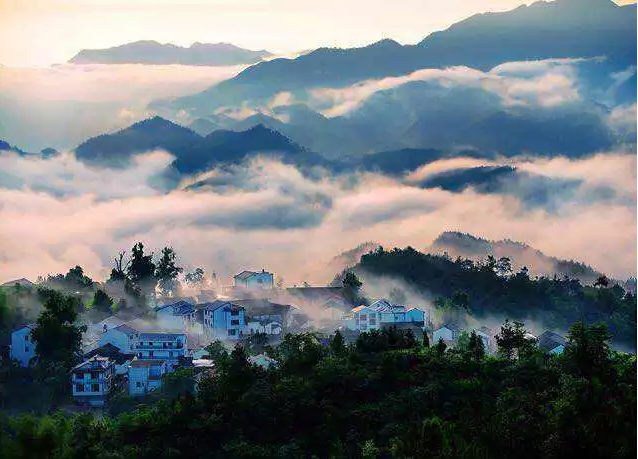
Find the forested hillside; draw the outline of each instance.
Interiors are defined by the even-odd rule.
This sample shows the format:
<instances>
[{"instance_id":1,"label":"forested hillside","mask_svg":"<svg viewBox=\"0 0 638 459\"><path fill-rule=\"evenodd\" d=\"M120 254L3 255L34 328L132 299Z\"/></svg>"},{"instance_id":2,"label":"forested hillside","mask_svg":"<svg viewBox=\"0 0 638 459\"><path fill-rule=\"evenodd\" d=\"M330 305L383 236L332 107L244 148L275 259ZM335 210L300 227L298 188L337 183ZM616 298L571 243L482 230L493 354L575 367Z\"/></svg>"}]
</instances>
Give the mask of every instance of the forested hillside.
<instances>
[{"instance_id":1,"label":"forested hillside","mask_svg":"<svg viewBox=\"0 0 638 459\"><path fill-rule=\"evenodd\" d=\"M407 458L563 458L567 457L628 458L636 456L636 356L610 351L605 326L585 327L577 323L571 330L564 356L546 357L501 328L499 344L503 355L518 355L518 359L486 357L476 336L463 348L448 350L442 342L430 348L417 337L392 330L362 334L353 345L345 346L339 333L325 346L312 334L286 336L280 347L268 351L281 362L280 368L264 370L247 364L245 351L239 346L229 355L217 355L217 376L201 380L196 395L186 383L177 398L165 397L159 402L115 418L93 419L91 415L0 418L0 455L3 459L56 457L63 458L322 458L326 457Z\"/></svg>"},{"instance_id":2,"label":"forested hillside","mask_svg":"<svg viewBox=\"0 0 638 459\"><path fill-rule=\"evenodd\" d=\"M428 255L409 248L386 250L382 248L363 256L354 270L364 273L401 279L418 290L439 300L434 304L444 307L458 307L479 318L494 315L525 320L533 319L549 329L567 330L571 323L582 320L587 323L605 322L612 334L614 344L621 344L635 350L636 332L636 296L603 277L596 286L584 286L577 280L566 277L541 277L531 278L525 266L517 272L512 272L512 261L506 258L496 259L489 256L483 263L459 258L455 260L445 256ZM449 301L454 297L467 299L462 302Z\"/></svg>"}]
</instances>

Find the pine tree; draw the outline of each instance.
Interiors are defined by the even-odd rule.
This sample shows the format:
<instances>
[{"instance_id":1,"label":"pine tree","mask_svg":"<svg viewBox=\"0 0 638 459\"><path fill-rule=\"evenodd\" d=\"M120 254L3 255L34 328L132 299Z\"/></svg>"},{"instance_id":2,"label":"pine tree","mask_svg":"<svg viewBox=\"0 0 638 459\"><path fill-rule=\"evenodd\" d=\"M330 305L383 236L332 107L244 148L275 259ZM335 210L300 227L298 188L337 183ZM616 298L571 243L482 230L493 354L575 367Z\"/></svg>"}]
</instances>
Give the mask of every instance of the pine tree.
<instances>
[{"instance_id":1,"label":"pine tree","mask_svg":"<svg viewBox=\"0 0 638 459\"><path fill-rule=\"evenodd\" d=\"M178 275L183 271L183 268L176 266L175 262L176 260L176 254L173 248L169 247L162 248L162 255L157 265L155 272L155 276L159 283L160 289L163 295L168 295L176 291L178 283L177 280ZM202 272L202 278L203 276L203 270Z\"/></svg>"}]
</instances>

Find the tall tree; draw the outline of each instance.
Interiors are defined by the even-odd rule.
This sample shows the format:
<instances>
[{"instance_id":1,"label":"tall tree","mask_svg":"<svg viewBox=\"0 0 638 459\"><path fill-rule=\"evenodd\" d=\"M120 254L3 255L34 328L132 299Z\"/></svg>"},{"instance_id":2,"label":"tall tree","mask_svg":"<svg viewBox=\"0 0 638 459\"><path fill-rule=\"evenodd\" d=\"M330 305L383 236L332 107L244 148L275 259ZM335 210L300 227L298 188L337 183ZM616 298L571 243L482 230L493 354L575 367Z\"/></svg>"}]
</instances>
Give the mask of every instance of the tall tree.
<instances>
[{"instance_id":1,"label":"tall tree","mask_svg":"<svg viewBox=\"0 0 638 459\"><path fill-rule=\"evenodd\" d=\"M362 283L354 272L346 272L342 281L342 284L344 288L344 294L345 298L353 304L354 304L358 301L360 288L362 287Z\"/></svg>"},{"instance_id":2,"label":"tall tree","mask_svg":"<svg viewBox=\"0 0 638 459\"><path fill-rule=\"evenodd\" d=\"M339 356L345 355L346 349L345 342L343 336L339 330L336 330L333 336L330 341L330 347L331 351L334 355Z\"/></svg>"},{"instance_id":3,"label":"tall tree","mask_svg":"<svg viewBox=\"0 0 638 459\"><path fill-rule=\"evenodd\" d=\"M176 254L173 248L169 247L162 248L162 254L156 268L155 275L158 281L161 292L165 295L173 294L177 291L178 283L177 277L183 270L183 268L176 266Z\"/></svg>"},{"instance_id":4,"label":"tall tree","mask_svg":"<svg viewBox=\"0 0 638 459\"><path fill-rule=\"evenodd\" d=\"M147 295L154 292L157 281L155 277L155 272L156 268L153 262L153 253L147 256L144 252L144 247L143 243L139 242L133 246L130 262L127 268L127 273L129 278L135 286L139 288L142 294Z\"/></svg>"},{"instance_id":5,"label":"tall tree","mask_svg":"<svg viewBox=\"0 0 638 459\"><path fill-rule=\"evenodd\" d=\"M80 326L76 325L78 305L79 300L62 294L56 291L50 290L43 293L46 297L43 311L38 318L35 328L32 332L32 337L36 345L36 353L41 362L48 363L59 363L69 370L81 357L81 345L82 335L87 326Z\"/></svg>"},{"instance_id":6,"label":"tall tree","mask_svg":"<svg viewBox=\"0 0 638 459\"><path fill-rule=\"evenodd\" d=\"M106 293L102 290L98 289L95 293L93 297L92 307L97 310L103 312L110 313L112 309L113 299Z\"/></svg>"},{"instance_id":7,"label":"tall tree","mask_svg":"<svg viewBox=\"0 0 638 459\"><path fill-rule=\"evenodd\" d=\"M479 362L484 359L485 353L485 349L483 341L476 333L474 330L470 335L469 343L468 344L468 348L469 354L472 360Z\"/></svg>"}]
</instances>

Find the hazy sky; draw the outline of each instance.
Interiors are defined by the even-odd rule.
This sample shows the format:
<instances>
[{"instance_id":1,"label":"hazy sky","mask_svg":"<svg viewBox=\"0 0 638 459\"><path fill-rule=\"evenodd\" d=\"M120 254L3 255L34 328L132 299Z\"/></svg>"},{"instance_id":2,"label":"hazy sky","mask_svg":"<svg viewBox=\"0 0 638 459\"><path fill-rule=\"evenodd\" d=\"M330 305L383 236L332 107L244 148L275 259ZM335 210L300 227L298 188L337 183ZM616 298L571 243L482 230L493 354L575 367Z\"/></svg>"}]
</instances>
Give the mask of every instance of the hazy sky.
<instances>
[{"instance_id":1,"label":"hazy sky","mask_svg":"<svg viewBox=\"0 0 638 459\"><path fill-rule=\"evenodd\" d=\"M252 49L267 49L281 54L324 46L339 46L346 47L364 45L386 37L405 43L418 42L430 32L442 29L461 19L479 12L509 10L528 0L402 0L395 2L383 0L105 0L0 0L0 64L7 66L43 66L66 61L82 48L108 47L142 39L149 39L189 46L193 42L229 42ZM617 3L630 3L634 0L621 0Z\"/></svg>"}]
</instances>

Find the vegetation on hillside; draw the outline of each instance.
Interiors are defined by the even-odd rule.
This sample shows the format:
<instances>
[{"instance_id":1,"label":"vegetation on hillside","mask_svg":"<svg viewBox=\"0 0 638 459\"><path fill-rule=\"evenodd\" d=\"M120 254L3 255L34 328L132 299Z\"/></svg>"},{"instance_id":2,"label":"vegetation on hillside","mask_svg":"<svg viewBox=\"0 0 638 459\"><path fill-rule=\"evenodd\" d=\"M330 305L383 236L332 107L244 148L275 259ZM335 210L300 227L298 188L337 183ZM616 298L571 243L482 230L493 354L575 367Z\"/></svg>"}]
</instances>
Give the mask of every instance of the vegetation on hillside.
<instances>
[{"instance_id":1,"label":"vegetation on hillside","mask_svg":"<svg viewBox=\"0 0 638 459\"><path fill-rule=\"evenodd\" d=\"M395 330L365 333L347 347L337 335L325 346L313 334L287 335L279 347L268 351L282 363L266 371L248 364L245 350L239 346L218 362L217 375L199 381L196 393L190 372L174 377L170 385L172 396L113 418L98 420L86 415L67 416L58 414L38 418L30 415L0 419L0 456L8 459L20 457L111 458L228 457L236 458L279 457L283 458L358 457L397 458L561 458L582 455L599 458L636 456L636 356L611 351L605 326L586 327L579 323L572 327L564 356L550 358L532 349L506 358L485 357L480 339L471 339L457 349L447 349L442 342L430 348L414 337Z\"/></svg>"},{"instance_id":2,"label":"vegetation on hillside","mask_svg":"<svg viewBox=\"0 0 638 459\"><path fill-rule=\"evenodd\" d=\"M531 278L525 266L517 272L512 272L510 260L506 258L496 259L490 256L482 262L458 258L454 261L450 257L425 254L409 248L386 250L381 248L362 256L359 264L354 268L355 272L399 279L435 300L435 305L452 312L455 308L463 313L468 312L478 318L496 316L525 320L533 319L547 328L566 331L573 322L582 321L589 324L599 322L606 323L612 335L614 344L621 344L634 349L636 340L636 296L618 285L605 282L590 286L584 286L577 280L566 277L541 277Z\"/></svg>"}]
</instances>

